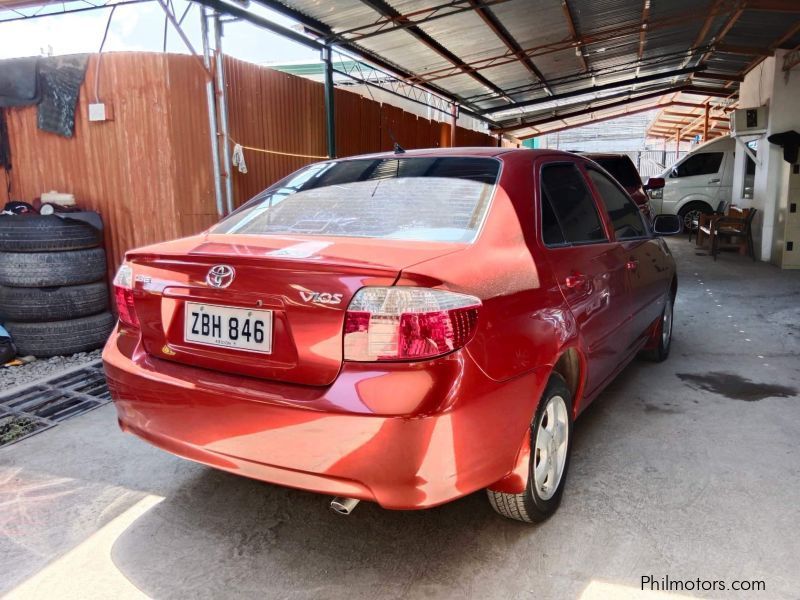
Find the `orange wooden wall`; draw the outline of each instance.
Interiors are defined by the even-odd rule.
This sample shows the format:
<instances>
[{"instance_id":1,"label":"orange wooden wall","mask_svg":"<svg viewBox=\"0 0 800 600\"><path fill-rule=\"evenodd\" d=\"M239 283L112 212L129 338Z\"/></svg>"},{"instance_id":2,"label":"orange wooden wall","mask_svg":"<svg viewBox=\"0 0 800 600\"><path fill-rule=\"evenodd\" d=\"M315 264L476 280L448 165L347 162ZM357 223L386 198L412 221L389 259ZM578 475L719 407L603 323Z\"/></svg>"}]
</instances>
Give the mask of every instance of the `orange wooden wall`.
<instances>
[{"instance_id":1,"label":"orange wooden wall","mask_svg":"<svg viewBox=\"0 0 800 600\"><path fill-rule=\"evenodd\" d=\"M0 204L9 199L29 201L50 190L73 193L81 206L101 212L106 225L106 246L109 252L109 270L113 272L127 249L202 231L217 220L209 142L204 72L192 56L157 53L124 52L104 54L101 65L99 98L113 106L113 121L88 123L88 106L93 96L98 57L91 57L77 107L74 137L68 138L37 130L35 107L6 109L13 166L9 196L4 175L0 172ZM230 137L243 145L283 152L323 157L327 153L323 84L228 57L225 58ZM345 156L392 149L391 133L406 148L448 146L450 141L450 125L418 117L392 105L382 104L343 89L335 89L337 154ZM245 150L248 174L233 170L234 194L237 206L292 171L318 159L267 154ZM491 146L497 143L491 136L458 127L456 145Z\"/></svg>"}]
</instances>

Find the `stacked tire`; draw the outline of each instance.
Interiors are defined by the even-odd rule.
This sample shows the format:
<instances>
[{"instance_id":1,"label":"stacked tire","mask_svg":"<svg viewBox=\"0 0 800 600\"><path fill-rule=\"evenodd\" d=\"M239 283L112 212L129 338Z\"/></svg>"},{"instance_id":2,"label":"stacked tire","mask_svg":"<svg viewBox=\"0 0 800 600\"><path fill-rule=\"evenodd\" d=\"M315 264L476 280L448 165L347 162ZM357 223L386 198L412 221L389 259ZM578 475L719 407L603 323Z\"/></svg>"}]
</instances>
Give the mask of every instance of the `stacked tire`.
<instances>
[{"instance_id":1,"label":"stacked tire","mask_svg":"<svg viewBox=\"0 0 800 600\"><path fill-rule=\"evenodd\" d=\"M101 235L97 229L83 221L55 216L28 216L0 215L0 320L11 335L19 354L45 357L95 350L103 345L114 326L115 318L109 311L105 251L100 247Z\"/></svg>"}]
</instances>

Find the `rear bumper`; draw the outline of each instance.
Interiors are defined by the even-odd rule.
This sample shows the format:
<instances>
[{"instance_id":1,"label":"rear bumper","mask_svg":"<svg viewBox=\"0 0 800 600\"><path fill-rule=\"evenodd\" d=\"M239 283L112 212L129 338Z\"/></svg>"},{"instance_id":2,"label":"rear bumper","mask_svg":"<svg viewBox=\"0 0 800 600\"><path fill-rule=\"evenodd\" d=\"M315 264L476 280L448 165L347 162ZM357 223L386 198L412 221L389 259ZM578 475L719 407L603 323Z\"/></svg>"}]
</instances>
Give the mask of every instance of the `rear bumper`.
<instances>
[{"instance_id":1,"label":"rear bumper","mask_svg":"<svg viewBox=\"0 0 800 600\"><path fill-rule=\"evenodd\" d=\"M502 383L487 378L464 350L417 366L346 363L333 385L322 388L278 383L205 370L147 356L136 338L117 329L111 336L103 354L109 385L118 413L121 428L169 452L217 468L272 483L322 493L374 501L386 508L411 509L435 506L494 484L512 471L547 373L540 369Z\"/></svg>"}]
</instances>

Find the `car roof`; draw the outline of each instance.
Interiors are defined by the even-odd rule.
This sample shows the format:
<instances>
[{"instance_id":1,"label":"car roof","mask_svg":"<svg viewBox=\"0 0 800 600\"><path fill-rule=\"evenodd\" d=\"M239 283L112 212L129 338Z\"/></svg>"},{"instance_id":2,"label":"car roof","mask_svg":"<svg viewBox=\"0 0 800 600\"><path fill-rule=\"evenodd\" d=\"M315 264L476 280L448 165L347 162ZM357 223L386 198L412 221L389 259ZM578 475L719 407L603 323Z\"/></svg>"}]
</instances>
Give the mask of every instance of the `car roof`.
<instances>
[{"instance_id":1,"label":"car roof","mask_svg":"<svg viewBox=\"0 0 800 600\"><path fill-rule=\"evenodd\" d=\"M717 151L724 149L726 150L735 148L735 141L731 136L728 135L713 139L698 146L691 150L688 154L696 153L710 150Z\"/></svg>"},{"instance_id":2,"label":"car roof","mask_svg":"<svg viewBox=\"0 0 800 600\"><path fill-rule=\"evenodd\" d=\"M528 155L532 157L548 155L575 156L574 154L552 149L507 148L497 147L448 147L446 148L411 149L400 154L390 151L344 157L339 160L346 160L372 158L426 157L497 157L505 155Z\"/></svg>"},{"instance_id":3,"label":"car roof","mask_svg":"<svg viewBox=\"0 0 800 600\"><path fill-rule=\"evenodd\" d=\"M630 155L623 153L618 153L596 152L580 152L581 155L591 159L607 159L622 158L626 158L630 161Z\"/></svg>"}]
</instances>

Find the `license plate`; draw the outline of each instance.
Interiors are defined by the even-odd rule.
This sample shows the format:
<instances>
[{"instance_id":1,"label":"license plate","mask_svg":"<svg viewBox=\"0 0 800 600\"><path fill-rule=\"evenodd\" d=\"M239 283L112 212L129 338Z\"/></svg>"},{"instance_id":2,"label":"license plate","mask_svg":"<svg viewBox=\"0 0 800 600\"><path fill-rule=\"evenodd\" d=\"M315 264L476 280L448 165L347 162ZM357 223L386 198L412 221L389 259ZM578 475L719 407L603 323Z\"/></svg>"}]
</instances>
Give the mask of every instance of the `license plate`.
<instances>
[{"instance_id":1,"label":"license plate","mask_svg":"<svg viewBox=\"0 0 800 600\"><path fill-rule=\"evenodd\" d=\"M266 310L246 309L189 302L185 303L185 341L200 344L237 350L265 353L271 353L272 339L272 311Z\"/></svg>"}]
</instances>

